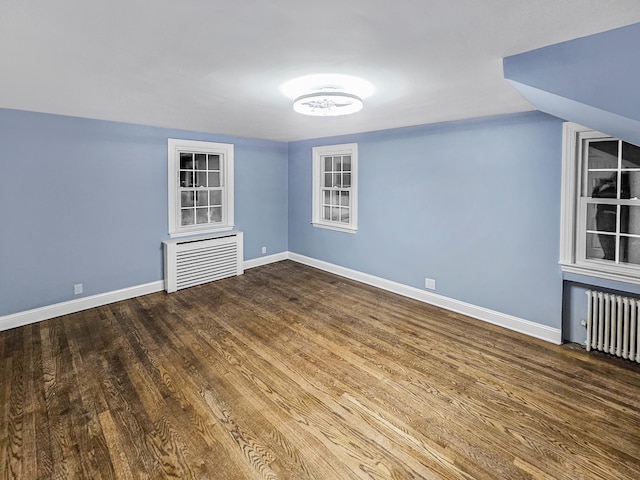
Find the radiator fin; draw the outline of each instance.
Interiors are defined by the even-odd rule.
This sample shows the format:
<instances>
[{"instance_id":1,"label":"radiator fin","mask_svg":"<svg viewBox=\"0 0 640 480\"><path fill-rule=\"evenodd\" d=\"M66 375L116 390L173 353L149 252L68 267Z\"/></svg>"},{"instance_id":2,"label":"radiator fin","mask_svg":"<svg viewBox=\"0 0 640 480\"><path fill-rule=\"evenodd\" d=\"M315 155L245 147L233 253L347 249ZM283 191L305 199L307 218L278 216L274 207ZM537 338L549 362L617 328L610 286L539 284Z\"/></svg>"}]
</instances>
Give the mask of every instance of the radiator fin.
<instances>
[{"instance_id":1,"label":"radiator fin","mask_svg":"<svg viewBox=\"0 0 640 480\"><path fill-rule=\"evenodd\" d=\"M640 301L632 298L596 291L587 291L588 300L587 317L587 334L586 349L600 351L626 359L640 363L640 328L638 328Z\"/></svg>"},{"instance_id":2,"label":"radiator fin","mask_svg":"<svg viewBox=\"0 0 640 480\"><path fill-rule=\"evenodd\" d=\"M198 239L190 239L179 241L170 241L164 242L165 248L165 282L167 292L189 287L216 280L242 274L243 270L242 261L242 232Z\"/></svg>"}]
</instances>

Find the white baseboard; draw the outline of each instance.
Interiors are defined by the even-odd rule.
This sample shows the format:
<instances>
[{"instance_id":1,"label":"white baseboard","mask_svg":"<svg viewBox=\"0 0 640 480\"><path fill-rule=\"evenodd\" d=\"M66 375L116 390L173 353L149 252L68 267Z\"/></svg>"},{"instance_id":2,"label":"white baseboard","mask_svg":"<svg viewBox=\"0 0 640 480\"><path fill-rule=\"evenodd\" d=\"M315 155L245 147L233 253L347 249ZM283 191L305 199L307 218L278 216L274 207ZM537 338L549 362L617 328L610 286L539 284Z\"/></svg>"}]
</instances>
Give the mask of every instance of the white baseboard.
<instances>
[{"instance_id":1,"label":"white baseboard","mask_svg":"<svg viewBox=\"0 0 640 480\"><path fill-rule=\"evenodd\" d=\"M562 344L561 330L495 311L378 277L291 252L282 252L250 260L244 262L244 270L288 259L395 293L484 321L496 325L556 344ZM69 301L0 317L0 331L5 330L112 303L164 290L164 280L159 281Z\"/></svg>"},{"instance_id":2,"label":"white baseboard","mask_svg":"<svg viewBox=\"0 0 640 480\"><path fill-rule=\"evenodd\" d=\"M286 252L282 252L266 256L244 261L244 270L249 269L276 262L288 259L289 257L289 252L284 251Z\"/></svg>"},{"instance_id":3,"label":"white baseboard","mask_svg":"<svg viewBox=\"0 0 640 480\"><path fill-rule=\"evenodd\" d=\"M119 301L164 290L164 280L91 296L20 312L0 317L0 331L6 330L73 313ZM261 257L244 262L244 270L288 259L288 251Z\"/></svg>"},{"instance_id":4,"label":"white baseboard","mask_svg":"<svg viewBox=\"0 0 640 480\"><path fill-rule=\"evenodd\" d=\"M496 325L559 345L562 341L561 330L543 325L513 316L464 302L378 277L291 252L288 259L307 265L357 281L452 311L459 313Z\"/></svg>"},{"instance_id":5,"label":"white baseboard","mask_svg":"<svg viewBox=\"0 0 640 480\"><path fill-rule=\"evenodd\" d=\"M120 301L164 290L165 286L164 280L91 296L20 312L0 317L0 331L6 330L49 319ZM288 251L266 256L244 262L244 270L288 259Z\"/></svg>"},{"instance_id":6,"label":"white baseboard","mask_svg":"<svg viewBox=\"0 0 640 480\"><path fill-rule=\"evenodd\" d=\"M0 317L0 331L9 329L69 314L119 301L128 299L164 290L164 281L158 281L82 298L8 315Z\"/></svg>"}]
</instances>

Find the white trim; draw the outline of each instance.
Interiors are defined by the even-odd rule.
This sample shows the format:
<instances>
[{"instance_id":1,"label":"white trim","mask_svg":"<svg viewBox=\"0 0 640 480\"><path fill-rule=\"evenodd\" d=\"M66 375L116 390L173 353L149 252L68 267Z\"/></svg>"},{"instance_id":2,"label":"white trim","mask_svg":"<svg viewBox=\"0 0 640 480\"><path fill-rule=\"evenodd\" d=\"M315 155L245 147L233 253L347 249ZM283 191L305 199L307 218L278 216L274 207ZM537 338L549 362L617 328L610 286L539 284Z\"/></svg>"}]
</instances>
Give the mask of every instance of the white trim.
<instances>
[{"instance_id":1,"label":"white trim","mask_svg":"<svg viewBox=\"0 0 640 480\"><path fill-rule=\"evenodd\" d=\"M499 326L559 345L562 341L562 334L560 329L547 326L464 302L378 277L298 254L289 251L289 259L313 267L407 297L465 315Z\"/></svg>"},{"instance_id":2,"label":"white trim","mask_svg":"<svg viewBox=\"0 0 640 480\"><path fill-rule=\"evenodd\" d=\"M282 252L262 257L255 258L250 260L244 261L244 268L245 270L277 262L289 259L289 252L284 251L286 252Z\"/></svg>"},{"instance_id":3,"label":"white trim","mask_svg":"<svg viewBox=\"0 0 640 480\"><path fill-rule=\"evenodd\" d=\"M459 313L499 326L556 344L562 344L561 330L443 296L347 268L291 252L287 251L249 260L244 262L244 269L249 269L287 259L316 268L407 297ZM164 290L164 280L154 282L39 308L0 317L0 331L5 330L112 303Z\"/></svg>"},{"instance_id":4,"label":"white trim","mask_svg":"<svg viewBox=\"0 0 640 480\"><path fill-rule=\"evenodd\" d=\"M92 308L152 293L163 291L165 287L164 279L146 284L135 286L82 298L7 315L0 317L0 331L6 330L78 312ZM288 259L289 252L283 252L246 261L242 264L244 269L248 269Z\"/></svg>"},{"instance_id":5,"label":"white trim","mask_svg":"<svg viewBox=\"0 0 640 480\"><path fill-rule=\"evenodd\" d=\"M631 284L640 285L640 279L636 276L630 276L599 270L595 270L588 267L578 266L575 264L561 264L561 270L564 272L576 274L595 278L608 280Z\"/></svg>"},{"instance_id":6,"label":"white trim","mask_svg":"<svg viewBox=\"0 0 640 480\"><path fill-rule=\"evenodd\" d=\"M313 227L321 228L338 231L346 233L355 234L357 233L357 230L352 228L344 227L340 227L336 225L332 224L324 223L316 223L312 222Z\"/></svg>"},{"instance_id":7,"label":"white trim","mask_svg":"<svg viewBox=\"0 0 640 480\"><path fill-rule=\"evenodd\" d=\"M224 233L229 232L234 230L235 225L225 227L217 228L213 230L199 231L198 230L185 232L175 233L170 233L169 236L172 239L180 239L186 237L197 235L214 235L220 233Z\"/></svg>"},{"instance_id":8,"label":"white trim","mask_svg":"<svg viewBox=\"0 0 640 480\"><path fill-rule=\"evenodd\" d=\"M576 171L578 160L578 139L580 132L587 130L587 128L572 122L563 123L562 177L560 231L560 263L572 263L575 261L574 254L575 239L576 191Z\"/></svg>"},{"instance_id":9,"label":"white trim","mask_svg":"<svg viewBox=\"0 0 640 480\"><path fill-rule=\"evenodd\" d=\"M12 314L0 317L0 331L18 327L29 324L49 319L82 311L88 309L140 296L158 292L164 290L164 281L161 280L145 284L126 288L60 303Z\"/></svg>"},{"instance_id":10,"label":"white trim","mask_svg":"<svg viewBox=\"0 0 640 480\"><path fill-rule=\"evenodd\" d=\"M165 281L162 280L146 284L135 286L60 303L20 312L0 317L0 331L6 330L70 314L120 301L129 299L148 294L163 291L165 287ZM244 270L288 259L290 252L283 252L242 262Z\"/></svg>"}]
</instances>

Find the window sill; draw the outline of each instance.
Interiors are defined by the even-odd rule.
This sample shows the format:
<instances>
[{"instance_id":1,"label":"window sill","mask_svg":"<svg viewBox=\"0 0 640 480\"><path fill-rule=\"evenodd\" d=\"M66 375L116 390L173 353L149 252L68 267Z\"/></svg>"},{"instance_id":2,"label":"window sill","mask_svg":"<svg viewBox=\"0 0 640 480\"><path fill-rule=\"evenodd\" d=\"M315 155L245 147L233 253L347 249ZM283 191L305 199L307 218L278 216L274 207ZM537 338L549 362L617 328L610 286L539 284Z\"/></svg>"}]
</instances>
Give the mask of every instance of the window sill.
<instances>
[{"instance_id":1,"label":"window sill","mask_svg":"<svg viewBox=\"0 0 640 480\"><path fill-rule=\"evenodd\" d=\"M197 235L213 234L233 230L234 225L226 225L219 227L215 228L211 228L195 229L186 231L174 232L169 232L169 238L176 238Z\"/></svg>"},{"instance_id":2,"label":"window sill","mask_svg":"<svg viewBox=\"0 0 640 480\"><path fill-rule=\"evenodd\" d=\"M354 234L357 233L357 228L350 227L344 226L346 227L331 224L321 223L312 222L313 227L321 228L338 231L346 233Z\"/></svg>"},{"instance_id":3,"label":"window sill","mask_svg":"<svg viewBox=\"0 0 640 480\"><path fill-rule=\"evenodd\" d=\"M640 277L635 275L618 272L598 266L586 266L575 264L561 264L561 270L564 272L587 276L602 279L616 281L629 284L640 285Z\"/></svg>"}]
</instances>

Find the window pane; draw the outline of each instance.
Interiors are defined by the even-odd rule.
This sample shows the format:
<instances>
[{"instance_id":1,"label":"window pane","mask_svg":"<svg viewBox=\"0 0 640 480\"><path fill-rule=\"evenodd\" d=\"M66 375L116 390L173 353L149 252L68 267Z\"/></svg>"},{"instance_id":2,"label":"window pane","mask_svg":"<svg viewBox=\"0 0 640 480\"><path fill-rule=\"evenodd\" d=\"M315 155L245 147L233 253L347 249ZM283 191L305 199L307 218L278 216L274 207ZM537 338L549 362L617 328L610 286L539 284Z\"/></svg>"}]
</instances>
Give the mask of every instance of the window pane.
<instances>
[{"instance_id":1,"label":"window pane","mask_svg":"<svg viewBox=\"0 0 640 480\"><path fill-rule=\"evenodd\" d=\"M329 156L328 157L324 157L324 170L325 172L329 172L332 171L332 161L333 157Z\"/></svg>"},{"instance_id":2,"label":"window pane","mask_svg":"<svg viewBox=\"0 0 640 480\"><path fill-rule=\"evenodd\" d=\"M585 196L596 198L617 198L617 172L588 172L588 182L585 193Z\"/></svg>"},{"instance_id":3,"label":"window pane","mask_svg":"<svg viewBox=\"0 0 640 480\"><path fill-rule=\"evenodd\" d=\"M621 198L626 199L640 199L640 172L636 171L623 171L621 175L621 179L622 183L621 188Z\"/></svg>"},{"instance_id":4,"label":"window pane","mask_svg":"<svg viewBox=\"0 0 640 480\"><path fill-rule=\"evenodd\" d=\"M330 214L331 210L331 207L327 206L326 205L323 209L323 220L330 220L331 218Z\"/></svg>"},{"instance_id":5,"label":"window pane","mask_svg":"<svg viewBox=\"0 0 640 480\"><path fill-rule=\"evenodd\" d=\"M343 223L349 223L349 209L347 208L341 208L340 211L341 211L340 216L341 214L340 221Z\"/></svg>"},{"instance_id":6,"label":"window pane","mask_svg":"<svg viewBox=\"0 0 640 480\"><path fill-rule=\"evenodd\" d=\"M350 155L348 156L343 156L343 166L342 170L346 172L350 172L351 170L351 157Z\"/></svg>"},{"instance_id":7,"label":"window pane","mask_svg":"<svg viewBox=\"0 0 640 480\"><path fill-rule=\"evenodd\" d=\"M345 187L351 187L351 175L350 173L347 173L343 174L343 181L342 186Z\"/></svg>"},{"instance_id":8,"label":"window pane","mask_svg":"<svg viewBox=\"0 0 640 480\"><path fill-rule=\"evenodd\" d=\"M342 158L341 156L338 156L334 157L334 166L333 170L336 172L337 172L341 171L342 167Z\"/></svg>"},{"instance_id":9,"label":"window pane","mask_svg":"<svg viewBox=\"0 0 640 480\"><path fill-rule=\"evenodd\" d=\"M192 209L182 209L181 212L181 225L184 226L189 225L193 225L194 223L194 210Z\"/></svg>"},{"instance_id":10,"label":"window pane","mask_svg":"<svg viewBox=\"0 0 640 480\"><path fill-rule=\"evenodd\" d=\"M193 172L184 171L180 171L180 186L183 187L192 187L193 185Z\"/></svg>"},{"instance_id":11,"label":"window pane","mask_svg":"<svg viewBox=\"0 0 640 480\"><path fill-rule=\"evenodd\" d=\"M192 159L193 157L191 153L180 153L180 169L186 169L188 170L193 168L193 163Z\"/></svg>"},{"instance_id":12,"label":"window pane","mask_svg":"<svg viewBox=\"0 0 640 480\"><path fill-rule=\"evenodd\" d=\"M624 142L623 141L622 152L622 168L640 168L640 147Z\"/></svg>"},{"instance_id":13,"label":"window pane","mask_svg":"<svg viewBox=\"0 0 640 480\"><path fill-rule=\"evenodd\" d=\"M207 185L207 173L205 172L198 172L200 171L196 172L196 182L195 186L198 187L206 187Z\"/></svg>"},{"instance_id":14,"label":"window pane","mask_svg":"<svg viewBox=\"0 0 640 480\"><path fill-rule=\"evenodd\" d=\"M640 265L640 238L628 237L623 236L620 240L620 250L621 248L620 257L620 263L626 263L631 264Z\"/></svg>"},{"instance_id":15,"label":"window pane","mask_svg":"<svg viewBox=\"0 0 640 480\"><path fill-rule=\"evenodd\" d=\"M222 192L219 190L214 190L209 192L210 194L210 205L215 206L220 206L222 203Z\"/></svg>"},{"instance_id":16,"label":"window pane","mask_svg":"<svg viewBox=\"0 0 640 480\"><path fill-rule=\"evenodd\" d=\"M630 186L630 181L633 181L637 183L640 179L639 172L634 172L622 171L620 177L621 184L620 187L620 198L625 199L629 199L631 195ZM634 189L636 196L638 193L638 188L637 185Z\"/></svg>"},{"instance_id":17,"label":"window pane","mask_svg":"<svg viewBox=\"0 0 640 480\"><path fill-rule=\"evenodd\" d=\"M349 192L343 191L341 194L341 198L340 205L344 206L348 206L350 205L349 200Z\"/></svg>"},{"instance_id":18,"label":"window pane","mask_svg":"<svg viewBox=\"0 0 640 480\"><path fill-rule=\"evenodd\" d=\"M618 167L618 140L612 141L595 141L589 142L588 157L588 169L594 169L610 168L617 169Z\"/></svg>"},{"instance_id":19,"label":"window pane","mask_svg":"<svg viewBox=\"0 0 640 480\"><path fill-rule=\"evenodd\" d=\"M199 206L207 206L208 204L208 192L206 191L197 191L196 194L196 205Z\"/></svg>"},{"instance_id":20,"label":"window pane","mask_svg":"<svg viewBox=\"0 0 640 480\"><path fill-rule=\"evenodd\" d=\"M331 191L331 199L330 204L334 206L340 205L339 204L339 192L337 191Z\"/></svg>"},{"instance_id":21,"label":"window pane","mask_svg":"<svg viewBox=\"0 0 640 480\"><path fill-rule=\"evenodd\" d=\"M208 155L209 164L208 165L208 170L220 170L220 155Z\"/></svg>"},{"instance_id":22,"label":"window pane","mask_svg":"<svg viewBox=\"0 0 640 480\"><path fill-rule=\"evenodd\" d=\"M333 186L332 178L332 174L325 174L324 177L324 186L330 188Z\"/></svg>"},{"instance_id":23,"label":"window pane","mask_svg":"<svg viewBox=\"0 0 640 480\"><path fill-rule=\"evenodd\" d=\"M181 193L181 207L190 207L194 206L194 192L192 191L184 191L182 192Z\"/></svg>"},{"instance_id":24,"label":"window pane","mask_svg":"<svg viewBox=\"0 0 640 480\"><path fill-rule=\"evenodd\" d=\"M629 234L640 235L640 207L634 206L625 206L621 206L620 217L620 232Z\"/></svg>"},{"instance_id":25,"label":"window pane","mask_svg":"<svg viewBox=\"0 0 640 480\"><path fill-rule=\"evenodd\" d=\"M331 220L334 221L339 221L340 219L340 208L336 207L331 207Z\"/></svg>"},{"instance_id":26,"label":"window pane","mask_svg":"<svg viewBox=\"0 0 640 480\"><path fill-rule=\"evenodd\" d=\"M325 190L324 189L323 194L324 199L323 204L327 205L330 204L330 196L331 192L329 190Z\"/></svg>"},{"instance_id":27,"label":"window pane","mask_svg":"<svg viewBox=\"0 0 640 480\"><path fill-rule=\"evenodd\" d=\"M204 224L209 223L208 210L208 208L197 208L196 211L196 223L199 224Z\"/></svg>"},{"instance_id":28,"label":"window pane","mask_svg":"<svg viewBox=\"0 0 640 480\"><path fill-rule=\"evenodd\" d=\"M601 234L587 233L586 258L589 259L601 259L615 261L616 238L614 234Z\"/></svg>"},{"instance_id":29,"label":"window pane","mask_svg":"<svg viewBox=\"0 0 640 480\"><path fill-rule=\"evenodd\" d=\"M337 174L333 174L333 186L336 187L341 187L342 185L342 178L341 180L342 175L339 173L335 173Z\"/></svg>"},{"instance_id":30,"label":"window pane","mask_svg":"<svg viewBox=\"0 0 640 480\"><path fill-rule=\"evenodd\" d=\"M596 230L602 232L616 232L616 226L617 206L615 205L599 204L587 204L587 230Z\"/></svg>"},{"instance_id":31,"label":"window pane","mask_svg":"<svg viewBox=\"0 0 640 480\"><path fill-rule=\"evenodd\" d=\"M210 211L210 222L213 223L220 223L222 220L222 208L220 207L213 207L209 209Z\"/></svg>"},{"instance_id":32,"label":"window pane","mask_svg":"<svg viewBox=\"0 0 640 480\"><path fill-rule=\"evenodd\" d=\"M206 154L195 154L195 169L198 170L205 170L207 169L206 160Z\"/></svg>"},{"instance_id":33,"label":"window pane","mask_svg":"<svg viewBox=\"0 0 640 480\"><path fill-rule=\"evenodd\" d=\"M219 187L220 185L220 173L216 172L209 172L208 175L208 186L211 187Z\"/></svg>"}]
</instances>

